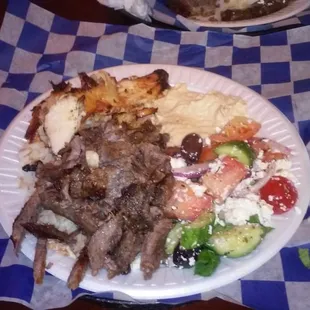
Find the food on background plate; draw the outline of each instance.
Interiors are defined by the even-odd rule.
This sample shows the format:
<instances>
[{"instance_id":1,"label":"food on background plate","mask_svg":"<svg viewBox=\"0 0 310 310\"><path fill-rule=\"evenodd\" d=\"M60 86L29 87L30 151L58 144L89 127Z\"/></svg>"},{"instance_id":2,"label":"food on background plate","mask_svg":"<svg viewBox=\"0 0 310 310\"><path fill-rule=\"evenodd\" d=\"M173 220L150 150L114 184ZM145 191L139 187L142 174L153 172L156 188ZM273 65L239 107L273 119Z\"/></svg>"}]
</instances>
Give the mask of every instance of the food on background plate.
<instances>
[{"instance_id":1,"label":"food on background plate","mask_svg":"<svg viewBox=\"0 0 310 310\"><path fill-rule=\"evenodd\" d=\"M76 259L68 280L68 287L76 289L89 268L94 277L104 268L109 279L129 273L136 258L140 257L140 268L147 281L163 262L170 267L187 268L194 267L197 275L210 276L220 263L220 256L239 257L251 253L272 228L272 215L289 211L296 203L298 197L294 177L289 171L291 150L274 141L258 137L261 125L247 116L246 104L242 99L217 92L201 94L190 91L182 83L171 88L168 82L168 73L163 70L157 70L145 77L132 77L118 81L105 72L100 71L90 76L80 73L81 87L75 88L69 83L54 84L52 94L33 109L32 116L26 135L28 141L19 153L24 172L33 175L35 184L28 200L13 224L12 239L17 253L27 231L37 237L36 253L34 263L34 276L36 283L42 283L48 247Z\"/></svg>"},{"instance_id":2,"label":"food on background plate","mask_svg":"<svg viewBox=\"0 0 310 310\"><path fill-rule=\"evenodd\" d=\"M204 20L207 18L211 21L234 21L243 20L261 17L278 11L287 6L291 0L180 0L167 0L166 2L168 7L175 12L183 16L198 20Z\"/></svg>"}]
</instances>

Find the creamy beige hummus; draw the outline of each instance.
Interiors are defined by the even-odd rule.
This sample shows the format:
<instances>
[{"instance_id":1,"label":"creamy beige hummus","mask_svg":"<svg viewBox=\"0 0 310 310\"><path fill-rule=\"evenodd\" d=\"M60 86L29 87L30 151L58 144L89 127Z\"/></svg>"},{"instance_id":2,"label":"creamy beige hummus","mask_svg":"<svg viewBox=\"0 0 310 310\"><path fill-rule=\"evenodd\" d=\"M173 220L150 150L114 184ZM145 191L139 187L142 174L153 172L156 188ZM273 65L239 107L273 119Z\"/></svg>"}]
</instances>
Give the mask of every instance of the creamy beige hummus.
<instances>
[{"instance_id":1,"label":"creamy beige hummus","mask_svg":"<svg viewBox=\"0 0 310 310\"><path fill-rule=\"evenodd\" d=\"M164 97L157 100L154 103L158 110L155 117L158 122L162 124L162 132L169 133L170 137L169 146L180 146L183 138L188 134L193 132L197 133L203 137L206 137L216 132L217 128L221 128L231 119L235 116L247 116L246 104L240 97L228 96L218 92L212 92L205 94L189 91L185 84L179 84L167 91Z\"/></svg>"}]
</instances>

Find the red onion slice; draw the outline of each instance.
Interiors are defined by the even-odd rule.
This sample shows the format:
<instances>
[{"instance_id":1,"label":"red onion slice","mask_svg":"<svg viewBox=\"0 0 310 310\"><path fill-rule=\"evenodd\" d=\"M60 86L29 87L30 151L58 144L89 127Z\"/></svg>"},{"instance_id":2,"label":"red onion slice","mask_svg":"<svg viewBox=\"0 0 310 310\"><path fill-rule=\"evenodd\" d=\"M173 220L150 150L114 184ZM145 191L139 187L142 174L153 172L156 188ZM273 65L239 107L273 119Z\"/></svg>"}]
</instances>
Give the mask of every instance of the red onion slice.
<instances>
[{"instance_id":1,"label":"red onion slice","mask_svg":"<svg viewBox=\"0 0 310 310\"><path fill-rule=\"evenodd\" d=\"M172 169L172 172L174 176L178 177L182 177L191 179L198 178L205 174L209 169L209 164L211 163L203 163L201 164L196 164L189 166L180 168Z\"/></svg>"},{"instance_id":2,"label":"red onion slice","mask_svg":"<svg viewBox=\"0 0 310 310\"><path fill-rule=\"evenodd\" d=\"M262 178L257 181L254 185L249 188L250 192L255 193L256 193L269 181L271 177L275 175L276 171L276 166L275 162L271 162L266 171L266 175Z\"/></svg>"},{"instance_id":3,"label":"red onion slice","mask_svg":"<svg viewBox=\"0 0 310 310\"><path fill-rule=\"evenodd\" d=\"M263 141L267 143L272 150L272 151L276 152L276 151L284 154L288 156L291 155L291 149L273 140L269 139L263 139Z\"/></svg>"}]
</instances>

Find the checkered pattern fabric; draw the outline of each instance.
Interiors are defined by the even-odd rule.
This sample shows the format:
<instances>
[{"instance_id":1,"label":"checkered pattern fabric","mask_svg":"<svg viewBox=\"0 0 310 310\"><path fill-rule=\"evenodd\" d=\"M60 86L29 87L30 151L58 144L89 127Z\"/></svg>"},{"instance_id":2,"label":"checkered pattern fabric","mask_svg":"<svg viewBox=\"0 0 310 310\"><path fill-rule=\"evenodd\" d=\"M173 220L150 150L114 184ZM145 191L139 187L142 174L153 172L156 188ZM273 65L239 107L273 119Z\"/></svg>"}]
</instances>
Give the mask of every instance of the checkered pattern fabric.
<instances>
[{"instance_id":1,"label":"checkered pattern fabric","mask_svg":"<svg viewBox=\"0 0 310 310\"><path fill-rule=\"evenodd\" d=\"M17 113L37 96L50 88L49 80L56 82L76 76L79 71L89 72L97 69L123 64L140 63L177 64L214 72L240 82L266 97L294 123L304 142L310 148L310 25L291 30L257 37L227 34L212 31L202 32L184 32L156 29L141 25L129 27L71 21L62 18L44 10L26 0L10 0L0 33L0 134L4 131ZM162 301L168 303L179 303L190 300L205 299L216 296L239 302L258 310L303 310L310 309L310 271L303 266L298 258L297 246L310 247L307 238L310 224L308 211L306 218L287 248L284 248L281 252L259 269L242 279L215 291L177 299ZM38 309L65 306L82 293L90 293L80 289L72 291L67 288L65 283L48 274L42 286L34 285L30 260L21 254L18 258L14 256L11 242L0 226L0 299L17 301ZM100 295L102 298L131 300L128 296L108 292Z\"/></svg>"},{"instance_id":2,"label":"checkered pattern fabric","mask_svg":"<svg viewBox=\"0 0 310 310\"><path fill-rule=\"evenodd\" d=\"M147 0L147 1L152 9L152 17L156 20L160 21L167 24L175 26L181 29L184 29L192 31L205 31L209 30L214 31L230 33L240 33L264 31L281 27L293 25L308 25L310 21L310 11L306 11L301 13L296 16L277 22L270 24L237 28L212 28L202 27L198 24L182 16L176 14L169 9L166 5L166 0Z\"/></svg>"}]
</instances>

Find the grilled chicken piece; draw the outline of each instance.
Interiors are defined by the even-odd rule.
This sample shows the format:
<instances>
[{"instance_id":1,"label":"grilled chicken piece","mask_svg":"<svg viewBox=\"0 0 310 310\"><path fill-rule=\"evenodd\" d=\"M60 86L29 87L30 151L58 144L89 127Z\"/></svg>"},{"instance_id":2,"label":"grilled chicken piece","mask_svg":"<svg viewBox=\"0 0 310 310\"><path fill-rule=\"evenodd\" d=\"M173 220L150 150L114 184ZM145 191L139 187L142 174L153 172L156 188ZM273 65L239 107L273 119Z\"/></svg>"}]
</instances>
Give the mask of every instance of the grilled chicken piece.
<instances>
[{"instance_id":1,"label":"grilled chicken piece","mask_svg":"<svg viewBox=\"0 0 310 310\"><path fill-rule=\"evenodd\" d=\"M54 105L59 98L67 93L71 88L72 87L67 87L62 90L60 90L52 91L51 95L40 103L40 104L34 107L32 111L32 118L30 122L30 124L26 132L25 137L30 143L40 139L38 131L40 126L42 126L44 122L45 116L49 111L51 106Z\"/></svg>"},{"instance_id":2,"label":"grilled chicken piece","mask_svg":"<svg viewBox=\"0 0 310 310\"><path fill-rule=\"evenodd\" d=\"M108 114L113 110L112 107L117 107L121 105L120 99L117 90L117 83L114 77L111 77L107 72L101 71L88 78L88 83L87 81L88 89L84 93L85 98L84 102L85 106L85 110L88 115L96 112L104 112ZM85 85L85 75L82 80L82 86L83 84L83 80ZM91 78L95 83L89 83Z\"/></svg>"},{"instance_id":3,"label":"grilled chicken piece","mask_svg":"<svg viewBox=\"0 0 310 310\"><path fill-rule=\"evenodd\" d=\"M18 253L21 244L25 235L25 230L23 226L25 224L29 222L34 220L37 217L38 213L38 208L40 204L39 190L36 190L29 199L15 220L13 224L13 229L11 238L13 242L16 254L17 253Z\"/></svg>"},{"instance_id":4,"label":"grilled chicken piece","mask_svg":"<svg viewBox=\"0 0 310 310\"><path fill-rule=\"evenodd\" d=\"M35 255L33 267L33 273L34 279L36 284L42 284L43 282L45 271L46 264L47 246L47 239L43 238L38 238L36 246L36 250Z\"/></svg>"},{"instance_id":5,"label":"grilled chicken piece","mask_svg":"<svg viewBox=\"0 0 310 310\"><path fill-rule=\"evenodd\" d=\"M98 84L92 77L88 76L85 72L82 72L78 74L81 82L81 86L82 90L88 90L94 87L98 86L99 82Z\"/></svg>"},{"instance_id":6,"label":"grilled chicken piece","mask_svg":"<svg viewBox=\"0 0 310 310\"><path fill-rule=\"evenodd\" d=\"M87 248L84 248L81 252L71 271L69 276L67 282L68 287L73 290L77 288L84 277L86 272L89 265L89 260L87 252Z\"/></svg>"},{"instance_id":7,"label":"grilled chicken piece","mask_svg":"<svg viewBox=\"0 0 310 310\"><path fill-rule=\"evenodd\" d=\"M42 108L41 104L36 106L35 106L32 111L32 118L26 132L25 137L30 142L34 142L34 140L38 130L42 123L41 115L42 113Z\"/></svg>"},{"instance_id":8,"label":"grilled chicken piece","mask_svg":"<svg viewBox=\"0 0 310 310\"><path fill-rule=\"evenodd\" d=\"M161 69L159 69L148 75L141 77L132 77L121 80L118 84L118 91L121 99L125 104L130 106L139 104L148 103L158 98L162 95L163 91L169 88L168 79L169 76L167 72Z\"/></svg>"},{"instance_id":9,"label":"grilled chicken piece","mask_svg":"<svg viewBox=\"0 0 310 310\"><path fill-rule=\"evenodd\" d=\"M57 85L53 85L54 90L52 91L51 95L34 108L32 112L32 119L25 135L25 137L30 143L40 139L39 134L39 129L44 123L45 117L51 106L55 104L60 97L69 94L84 102L84 109L86 113L86 117L99 112L109 115L115 113L125 111L136 111L137 105L157 99L165 89L169 88L168 79L168 73L163 70L156 70L151 74L141 77L135 77L124 79L117 83L116 79L103 70L91 76L81 73L79 75L82 87L80 88L72 88L71 84L63 82ZM138 116L141 117L155 113L154 109L144 110L138 112Z\"/></svg>"}]
</instances>

